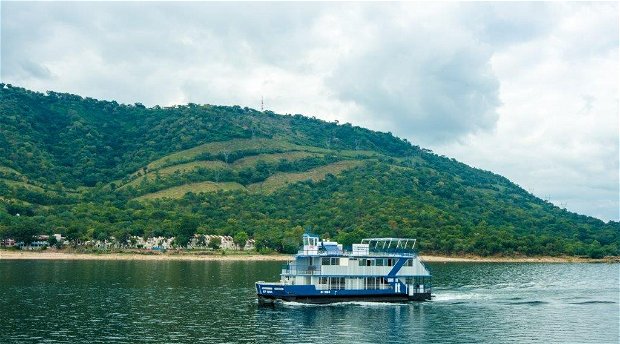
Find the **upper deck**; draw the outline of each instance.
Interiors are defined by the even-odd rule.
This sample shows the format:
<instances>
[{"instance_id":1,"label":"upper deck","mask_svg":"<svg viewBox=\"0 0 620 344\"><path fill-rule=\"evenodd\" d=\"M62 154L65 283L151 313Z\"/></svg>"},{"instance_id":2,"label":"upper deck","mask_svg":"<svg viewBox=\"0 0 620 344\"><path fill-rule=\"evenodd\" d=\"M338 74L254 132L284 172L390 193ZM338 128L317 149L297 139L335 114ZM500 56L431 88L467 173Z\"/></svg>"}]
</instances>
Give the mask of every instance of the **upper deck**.
<instances>
[{"instance_id":1,"label":"upper deck","mask_svg":"<svg viewBox=\"0 0 620 344\"><path fill-rule=\"evenodd\" d=\"M296 256L294 261L288 263L283 266L281 275L283 281L291 281L291 278L304 278L309 276L330 277L348 277L348 278L397 276L402 277L430 276L430 272L421 262L415 251L416 239L390 238L373 238L363 239L360 244L353 244L350 251L343 250L343 246L333 241L319 241L318 236L303 234L303 246ZM311 283L304 280L305 285Z\"/></svg>"},{"instance_id":2,"label":"upper deck","mask_svg":"<svg viewBox=\"0 0 620 344\"><path fill-rule=\"evenodd\" d=\"M319 238L315 236L304 234L303 239L303 247L298 252L297 257L304 257L339 256L360 257L364 256L373 257L416 257L415 249L416 239L400 238L370 238L362 239L361 244L352 244L352 251L344 251L342 245L335 242L327 241L323 241L319 242Z\"/></svg>"}]
</instances>

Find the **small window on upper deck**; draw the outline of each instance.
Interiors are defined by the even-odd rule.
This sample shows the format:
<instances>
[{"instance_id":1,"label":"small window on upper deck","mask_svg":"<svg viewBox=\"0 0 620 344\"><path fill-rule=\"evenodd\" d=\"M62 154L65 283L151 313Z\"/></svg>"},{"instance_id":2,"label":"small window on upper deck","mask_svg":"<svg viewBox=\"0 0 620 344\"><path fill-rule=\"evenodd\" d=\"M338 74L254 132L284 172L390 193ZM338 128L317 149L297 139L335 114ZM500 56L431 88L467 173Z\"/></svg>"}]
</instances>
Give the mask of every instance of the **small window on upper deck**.
<instances>
[{"instance_id":1,"label":"small window on upper deck","mask_svg":"<svg viewBox=\"0 0 620 344\"><path fill-rule=\"evenodd\" d=\"M339 265L340 263L340 258L331 258L331 265Z\"/></svg>"},{"instance_id":2,"label":"small window on upper deck","mask_svg":"<svg viewBox=\"0 0 620 344\"><path fill-rule=\"evenodd\" d=\"M330 258L322 258L322 263L320 264L325 265L331 265L331 263Z\"/></svg>"}]
</instances>

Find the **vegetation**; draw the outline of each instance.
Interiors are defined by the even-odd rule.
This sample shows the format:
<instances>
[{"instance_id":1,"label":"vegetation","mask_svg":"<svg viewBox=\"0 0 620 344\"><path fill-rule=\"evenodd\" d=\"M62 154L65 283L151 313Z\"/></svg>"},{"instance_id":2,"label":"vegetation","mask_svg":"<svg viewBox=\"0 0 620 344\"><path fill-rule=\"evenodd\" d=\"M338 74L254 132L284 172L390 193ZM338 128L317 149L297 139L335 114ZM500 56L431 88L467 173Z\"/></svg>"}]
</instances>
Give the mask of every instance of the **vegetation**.
<instances>
[{"instance_id":1,"label":"vegetation","mask_svg":"<svg viewBox=\"0 0 620 344\"><path fill-rule=\"evenodd\" d=\"M245 108L190 104L185 106L147 108L140 104L128 105L53 92L43 94L0 83L0 237L29 242L38 234L60 233L74 241L141 236L175 236L176 244L187 243L193 233L231 235L238 244L254 238L258 249L264 252L295 252L301 234L308 231L338 240L348 245L370 236L418 237L420 249L427 253L498 255L575 255L595 257L620 254L620 224L568 212L538 198L501 176L474 168L413 145L388 133L379 133L347 124L331 123L298 115L282 115Z\"/></svg>"}]
</instances>

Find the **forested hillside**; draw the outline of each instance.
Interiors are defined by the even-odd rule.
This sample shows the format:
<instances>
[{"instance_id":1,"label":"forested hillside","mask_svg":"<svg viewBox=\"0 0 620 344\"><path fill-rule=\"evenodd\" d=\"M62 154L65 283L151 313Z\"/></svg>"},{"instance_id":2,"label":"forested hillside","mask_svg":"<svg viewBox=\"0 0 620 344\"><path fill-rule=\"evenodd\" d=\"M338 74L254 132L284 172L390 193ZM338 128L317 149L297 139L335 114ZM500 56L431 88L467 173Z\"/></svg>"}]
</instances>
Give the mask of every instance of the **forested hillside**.
<instances>
[{"instance_id":1,"label":"forested hillside","mask_svg":"<svg viewBox=\"0 0 620 344\"><path fill-rule=\"evenodd\" d=\"M246 108L190 104L184 106L147 108L140 104L129 105L53 92L43 94L0 83L0 236L29 241L35 234L60 233L75 240L126 238L132 235L189 237L192 233L234 235L243 231L256 240L258 250L293 252L297 247L301 233L309 231L350 244L368 236L418 237L421 250L426 253L502 255L585 255L596 257L619 254L620 224L568 212L536 197L503 177L435 154L387 133L380 133L347 124L331 123L298 115L280 115Z\"/></svg>"}]
</instances>

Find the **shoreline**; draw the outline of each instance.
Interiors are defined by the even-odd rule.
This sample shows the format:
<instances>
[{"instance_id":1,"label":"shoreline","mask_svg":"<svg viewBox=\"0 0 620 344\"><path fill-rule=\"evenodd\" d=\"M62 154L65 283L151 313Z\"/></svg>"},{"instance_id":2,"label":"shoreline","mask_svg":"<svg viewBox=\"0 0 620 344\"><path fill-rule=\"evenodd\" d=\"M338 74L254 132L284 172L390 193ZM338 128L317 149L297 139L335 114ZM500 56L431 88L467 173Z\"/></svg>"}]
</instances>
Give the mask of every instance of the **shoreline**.
<instances>
[{"instance_id":1,"label":"shoreline","mask_svg":"<svg viewBox=\"0 0 620 344\"><path fill-rule=\"evenodd\" d=\"M86 253L74 252L34 251L12 251L0 250L0 261L5 260L105 260L128 261L228 261L289 261L293 256L274 254L263 255L256 253L199 254L191 253L155 253L147 252L143 253L135 252Z\"/></svg>"},{"instance_id":2,"label":"shoreline","mask_svg":"<svg viewBox=\"0 0 620 344\"><path fill-rule=\"evenodd\" d=\"M277 254L271 254L263 255L256 253L199 254L182 252L154 253L124 252L102 253L88 253L47 251L18 251L0 250L0 260L93 260L152 261L280 261L284 262L293 259L293 255ZM611 257L599 259L576 257L552 257L548 256L536 257L502 257L454 256L419 255L422 261L432 263L466 262L483 263L620 263L620 257Z\"/></svg>"}]
</instances>

